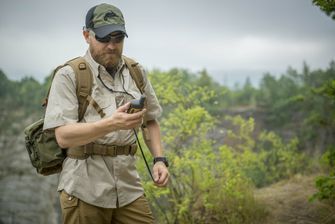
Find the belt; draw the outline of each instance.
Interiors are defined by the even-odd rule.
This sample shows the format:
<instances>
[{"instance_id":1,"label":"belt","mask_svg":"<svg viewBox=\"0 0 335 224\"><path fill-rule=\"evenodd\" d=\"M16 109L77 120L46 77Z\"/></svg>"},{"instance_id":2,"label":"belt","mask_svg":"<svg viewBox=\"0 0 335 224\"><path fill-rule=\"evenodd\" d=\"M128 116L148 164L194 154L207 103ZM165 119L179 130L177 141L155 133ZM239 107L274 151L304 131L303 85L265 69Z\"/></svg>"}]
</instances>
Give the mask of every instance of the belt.
<instances>
[{"instance_id":1,"label":"belt","mask_svg":"<svg viewBox=\"0 0 335 224\"><path fill-rule=\"evenodd\" d=\"M119 155L135 155L135 154L137 150L137 144L127 145L122 146L114 145L109 145L93 143L90 143L85 145L76 147L70 148L67 149L67 156L71 158L78 159L85 159L89 157L91 155L98 155L115 157Z\"/></svg>"}]
</instances>

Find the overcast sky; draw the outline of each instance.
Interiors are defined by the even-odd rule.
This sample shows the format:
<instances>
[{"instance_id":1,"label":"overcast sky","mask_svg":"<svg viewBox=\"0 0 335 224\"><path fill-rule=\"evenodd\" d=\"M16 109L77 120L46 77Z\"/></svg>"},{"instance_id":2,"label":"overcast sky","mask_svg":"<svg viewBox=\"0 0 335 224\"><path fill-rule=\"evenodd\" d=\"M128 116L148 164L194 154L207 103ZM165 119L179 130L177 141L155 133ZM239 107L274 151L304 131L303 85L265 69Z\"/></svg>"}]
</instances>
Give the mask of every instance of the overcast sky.
<instances>
[{"instance_id":1,"label":"overcast sky","mask_svg":"<svg viewBox=\"0 0 335 224\"><path fill-rule=\"evenodd\" d=\"M106 1L122 9L126 22L126 27L129 37L125 43L124 54L135 58L148 69L157 68L165 70L175 67L188 69L194 73L204 68L219 81L229 84L238 79L248 76L254 80L258 80L261 75L267 72L277 75L284 73L289 66L301 70L304 61L313 68L326 68L331 60L335 60L335 21L328 17L317 7L312 5L312 0L201 0L140 0L134 1L124 0ZM12 79L18 79L26 75L31 75L42 81L50 72L53 68L67 60L85 53L87 46L82 36L82 29L88 9L102 1L64 0L51 1L43 0L0 0L0 68Z\"/></svg>"}]
</instances>

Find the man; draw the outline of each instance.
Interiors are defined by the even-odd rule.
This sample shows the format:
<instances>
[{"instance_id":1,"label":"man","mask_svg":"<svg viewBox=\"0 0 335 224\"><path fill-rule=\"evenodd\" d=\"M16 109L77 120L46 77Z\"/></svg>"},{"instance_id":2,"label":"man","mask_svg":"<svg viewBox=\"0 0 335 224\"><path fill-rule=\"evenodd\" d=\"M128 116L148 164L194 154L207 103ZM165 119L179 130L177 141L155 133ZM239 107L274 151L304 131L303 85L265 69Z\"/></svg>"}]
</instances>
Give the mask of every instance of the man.
<instances>
[{"instance_id":1,"label":"man","mask_svg":"<svg viewBox=\"0 0 335 224\"><path fill-rule=\"evenodd\" d=\"M55 129L56 140L61 147L79 151L87 144L114 146L118 148L132 146L136 140L132 129L137 129L142 123L144 118L147 122L148 134L150 140L147 144L154 158L153 175L155 184L160 187L166 186L168 179L168 165L162 149L159 124L156 120L160 115L162 111L152 87L144 72L146 107L142 111L131 114L127 113L130 99L139 98L141 94L131 76L122 56L124 39L127 35L123 16L120 10L114 6L107 4L101 4L91 8L88 12L86 18L86 25L82 34L90 47L84 57L93 74L92 97L106 115L102 118L92 105L88 106L82 121L78 122L78 102L76 92L76 84L74 71L69 65L60 69L55 76L51 88L45 118L44 129ZM62 213L64 223L92 223L96 224L105 223L123 223L127 224L138 223L153 223L153 218L135 167L135 159L133 155L120 153L116 156L97 155L93 154L80 159L69 156L65 159L59 181L58 190L60 194Z\"/></svg>"}]
</instances>

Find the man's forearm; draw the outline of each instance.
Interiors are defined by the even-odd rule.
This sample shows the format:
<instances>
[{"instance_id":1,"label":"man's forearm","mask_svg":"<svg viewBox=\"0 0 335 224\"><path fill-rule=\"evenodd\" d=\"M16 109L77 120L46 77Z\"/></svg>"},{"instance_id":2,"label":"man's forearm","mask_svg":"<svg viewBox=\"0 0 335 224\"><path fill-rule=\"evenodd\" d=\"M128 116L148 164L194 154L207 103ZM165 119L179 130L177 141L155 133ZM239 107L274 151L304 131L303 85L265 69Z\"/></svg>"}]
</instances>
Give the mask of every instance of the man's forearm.
<instances>
[{"instance_id":1,"label":"man's forearm","mask_svg":"<svg viewBox=\"0 0 335 224\"><path fill-rule=\"evenodd\" d=\"M61 126L55 129L56 138L58 143L60 147L65 148L75 147L78 146L87 144L107 134L108 130L104 128L102 124L98 122L93 122L95 123L77 123Z\"/></svg>"},{"instance_id":2,"label":"man's forearm","mask_svg":"<svg viewBox=\"0 0 335 224\"><path fill-rule=\"evenodd\" d=\"M131 129L136 128L142 123L143 116L146 111L145 109L139 112L131 114L125 113L129 107L129 102L116 110L110 117L104 118L98 121L90 123L77 123L64 125L59 127L55 129L55 133L57 141L60 147L67 148L74 147L87 144L99 138L104 136L109 133L118 130L127 130Z\"/></svg>"},{"instance_id":3,"label":"man's forearm","mask_svg":"<svg viewBox=\"0 0 335 224\"><path fill-rule=\"evenodd\" d=\"M161 141L160 128L159 124L156 120L152 120L147 122L147 126L149 137L150 140L145 140L145 141L153 156L154 157L158 157L163 156L163 151Z\"/></svg>"}]
</instances>

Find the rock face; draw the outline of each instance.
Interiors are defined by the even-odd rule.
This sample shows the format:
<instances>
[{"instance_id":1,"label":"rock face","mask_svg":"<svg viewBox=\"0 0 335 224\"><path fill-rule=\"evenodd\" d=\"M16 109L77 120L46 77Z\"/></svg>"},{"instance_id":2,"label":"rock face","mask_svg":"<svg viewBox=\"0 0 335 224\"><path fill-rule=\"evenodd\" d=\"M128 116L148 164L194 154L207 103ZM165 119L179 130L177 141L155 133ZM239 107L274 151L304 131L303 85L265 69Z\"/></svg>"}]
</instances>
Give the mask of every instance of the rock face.
<instances>
[{"instance_id":1,"label":"rock face","mask_svg":"<svg viewBox=\"0 0 335 224\"><path fill-rule=\"evenodd\" d=\"M24 144L24 135L19 133L14 137L6 137L1 134L0 141L0 148L1 152L0 163L0 224L47 224L45 223L56 224L61 223L60 207L58 198L57 187L58 176L54 175L45 177L38 174L37 173L30 163L29 157Z\"/></svg>"}]
</instances>

